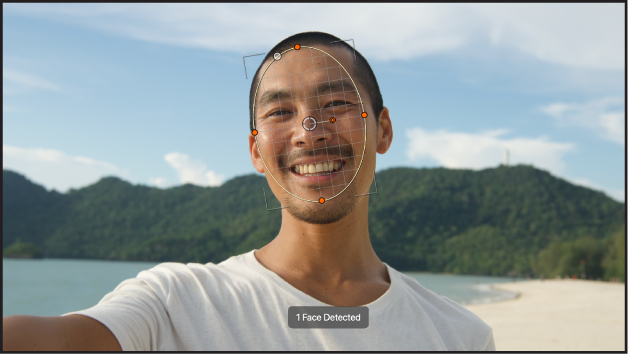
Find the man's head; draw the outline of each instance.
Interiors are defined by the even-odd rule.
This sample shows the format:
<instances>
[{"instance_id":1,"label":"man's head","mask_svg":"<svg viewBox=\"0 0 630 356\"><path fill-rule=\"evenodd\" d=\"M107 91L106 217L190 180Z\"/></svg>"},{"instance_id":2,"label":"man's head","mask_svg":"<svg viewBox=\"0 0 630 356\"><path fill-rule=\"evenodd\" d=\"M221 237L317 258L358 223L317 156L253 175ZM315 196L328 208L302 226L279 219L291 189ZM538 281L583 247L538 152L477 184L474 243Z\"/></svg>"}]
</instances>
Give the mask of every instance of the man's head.
<instances>
[{"instance_id":1,"label":"man's head","mask_svg":"<svg viewBox=\"0 0 630 356\"><path fill-rule=\"evenodd\" d=\"M250 131L254 129L252 108L254 103L254 96L261 73L268 61L272 59L275 53L282 52L296 44L301 44L313 47L323 46L343 49L356 58L350 73L354 80L360 83L370 101L374 119L378 120L378 116L383 108L383 100L377 80L371 67L363 55L348 44L348 43L333 35L321 32L303 32L291 36L283 40L274 46L267 54L255 74L250 88L249 103Z\"/></svg>"},{"instance_id":2,"label":"man's head","mask_svg":"<svg viewBox=\"0 0 630 356\"><path fill-rule=\"evenodd\" d=\"M257 136L250 135L250 152L253 164L260 173L265 173L274 193L293 217L311 224L328 224L338 221L349 214L362 198L356 196L367 192L372 181L376 152L383 153L390 147L392 135L388 109L384 108L376 79L366 60L352 48L332 35L320 33L305 33L292 36L282 41L269 52L254 77L250 94L250 124ZM274 58L275 53L282 53L281 57Z\"/></svg>"}]
</instances>

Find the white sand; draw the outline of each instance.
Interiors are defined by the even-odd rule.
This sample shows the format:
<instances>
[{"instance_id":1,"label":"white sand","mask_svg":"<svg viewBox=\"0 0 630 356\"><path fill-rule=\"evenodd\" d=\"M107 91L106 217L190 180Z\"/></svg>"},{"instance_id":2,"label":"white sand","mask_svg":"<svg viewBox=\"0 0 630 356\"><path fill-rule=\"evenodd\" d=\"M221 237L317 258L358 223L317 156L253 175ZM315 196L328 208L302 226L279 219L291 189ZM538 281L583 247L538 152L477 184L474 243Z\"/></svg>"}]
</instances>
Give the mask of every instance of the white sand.
<instances>
[{"instance_id":1,"label":"white sand","mask_svg":"<svg viewBox=\"0 0 630 356\"><path fill-rule=\"evenodd\" d=\"M494 303L465 306L492 327L497 351L624 351L625 343L625 284L579 280L533 280L521 282L498 284L493 288L517 292L521 295L514 299Z\"/></svg>"}]
</instances>

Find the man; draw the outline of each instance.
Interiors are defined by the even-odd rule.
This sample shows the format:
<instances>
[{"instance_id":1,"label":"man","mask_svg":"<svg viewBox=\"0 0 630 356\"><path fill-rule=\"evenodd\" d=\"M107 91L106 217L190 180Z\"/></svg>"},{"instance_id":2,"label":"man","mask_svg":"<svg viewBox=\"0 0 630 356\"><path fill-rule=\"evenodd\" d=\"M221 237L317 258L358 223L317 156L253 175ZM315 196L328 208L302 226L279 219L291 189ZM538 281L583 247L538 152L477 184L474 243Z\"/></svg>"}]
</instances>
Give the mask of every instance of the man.
<instances>
[{"instance_id":1,"label":"man","mask_svg":"<svg viewBox=\"0 0 630 356\"><path fill-rule=\"evenodd\" d=\"M249 150L255 170L266 175L270 186L281 204L282 223L280 231L273 241L259 250L233 257L217 265L165 263L122 283L95 307L60 317L42 318L19 316L3 318L4 348L27 350L144 350L341 351L494 351L495 347L491 328L469 311L451 300L434 293L380 261L371 245L368 232L368 193L373 177L377 153L387 153L393 138L392 123L371 68L362 55L337 37L325 33L309 32L288 37L270 50L253 79L250 97L250 119ZM288 327L288 311L290 306L368 306L369 324L368 328L302 329ZM331 79L331 73L338 73L340 77Z\"/></svg>"}]
</instances>

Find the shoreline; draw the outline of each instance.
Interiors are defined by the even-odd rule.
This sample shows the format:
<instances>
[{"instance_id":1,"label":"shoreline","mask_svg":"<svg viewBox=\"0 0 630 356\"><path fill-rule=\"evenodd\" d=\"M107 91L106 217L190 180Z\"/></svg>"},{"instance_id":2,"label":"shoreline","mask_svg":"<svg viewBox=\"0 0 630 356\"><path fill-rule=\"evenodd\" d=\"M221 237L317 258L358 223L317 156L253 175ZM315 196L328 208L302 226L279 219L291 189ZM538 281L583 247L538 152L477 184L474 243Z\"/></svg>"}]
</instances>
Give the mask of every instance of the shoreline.
<instances>
[{"instance_id":1,"label":"shoreline","mask_svg":"<svg viewBox=\"0 0 630 356\"><path fill-rule=\"evenodd\" d=\"M625 351L625 284L617 282L559 279L545 279L492 284L491 289L515 293L515 297L485 304L468 304L463 306L474 313L492 327L497 351Z\"/></svg>"},{"instance_id":2,"label":"shoreline","mask_svg":"<svg viewBox=\"0 0 630 356\"><path fill-rule=\"evenodd\" d=\"M503 283L481 284L475 287L487 286L492 291L503 293L503 295L490 296L474 299L469 302L460 303L461 305L466 307L469 306L484 305L498 303L509 300L513 300L520 297L520 293L506 290L499 288L495 288L496 285L500 285L508 283L516 283L514 282L507 282Z\"/></svg>"}]
</instances>

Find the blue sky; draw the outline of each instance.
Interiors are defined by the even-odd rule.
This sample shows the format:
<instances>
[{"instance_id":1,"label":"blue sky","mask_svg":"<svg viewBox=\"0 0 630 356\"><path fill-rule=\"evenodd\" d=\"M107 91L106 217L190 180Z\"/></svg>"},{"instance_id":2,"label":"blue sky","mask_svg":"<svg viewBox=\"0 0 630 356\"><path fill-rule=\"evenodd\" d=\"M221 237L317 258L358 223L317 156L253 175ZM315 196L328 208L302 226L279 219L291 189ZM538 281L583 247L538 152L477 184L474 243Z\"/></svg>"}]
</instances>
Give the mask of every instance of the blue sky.
<instances>
[{"instance_id":1,"label":"blue sky","mask_svg":"<svg viewBox=\"0 0 630 356\"><path fill-rule=\"evenodd\" d=\"M352 38L373 67L393 121L394 139L390 152L377 158L377 170L398 166L484 169L501 164L505 148L510 150L510 164L531 164L572 182L600 190L618 200L624 201L625 167L624 4L400 4L390 5L274 4L270 5L176 4L3 4L3 167L17 171L48 188L63 191L92 184L102 176L115 175L136 184L168 187L188 182L213 187L236 176L254 173L248 153L248 95L251 77L262 57L246 58L249 80L245 79L242 56L266 51L288 35L309 30L325 31L346 39Z\"/></svg>"}]
</instances>

